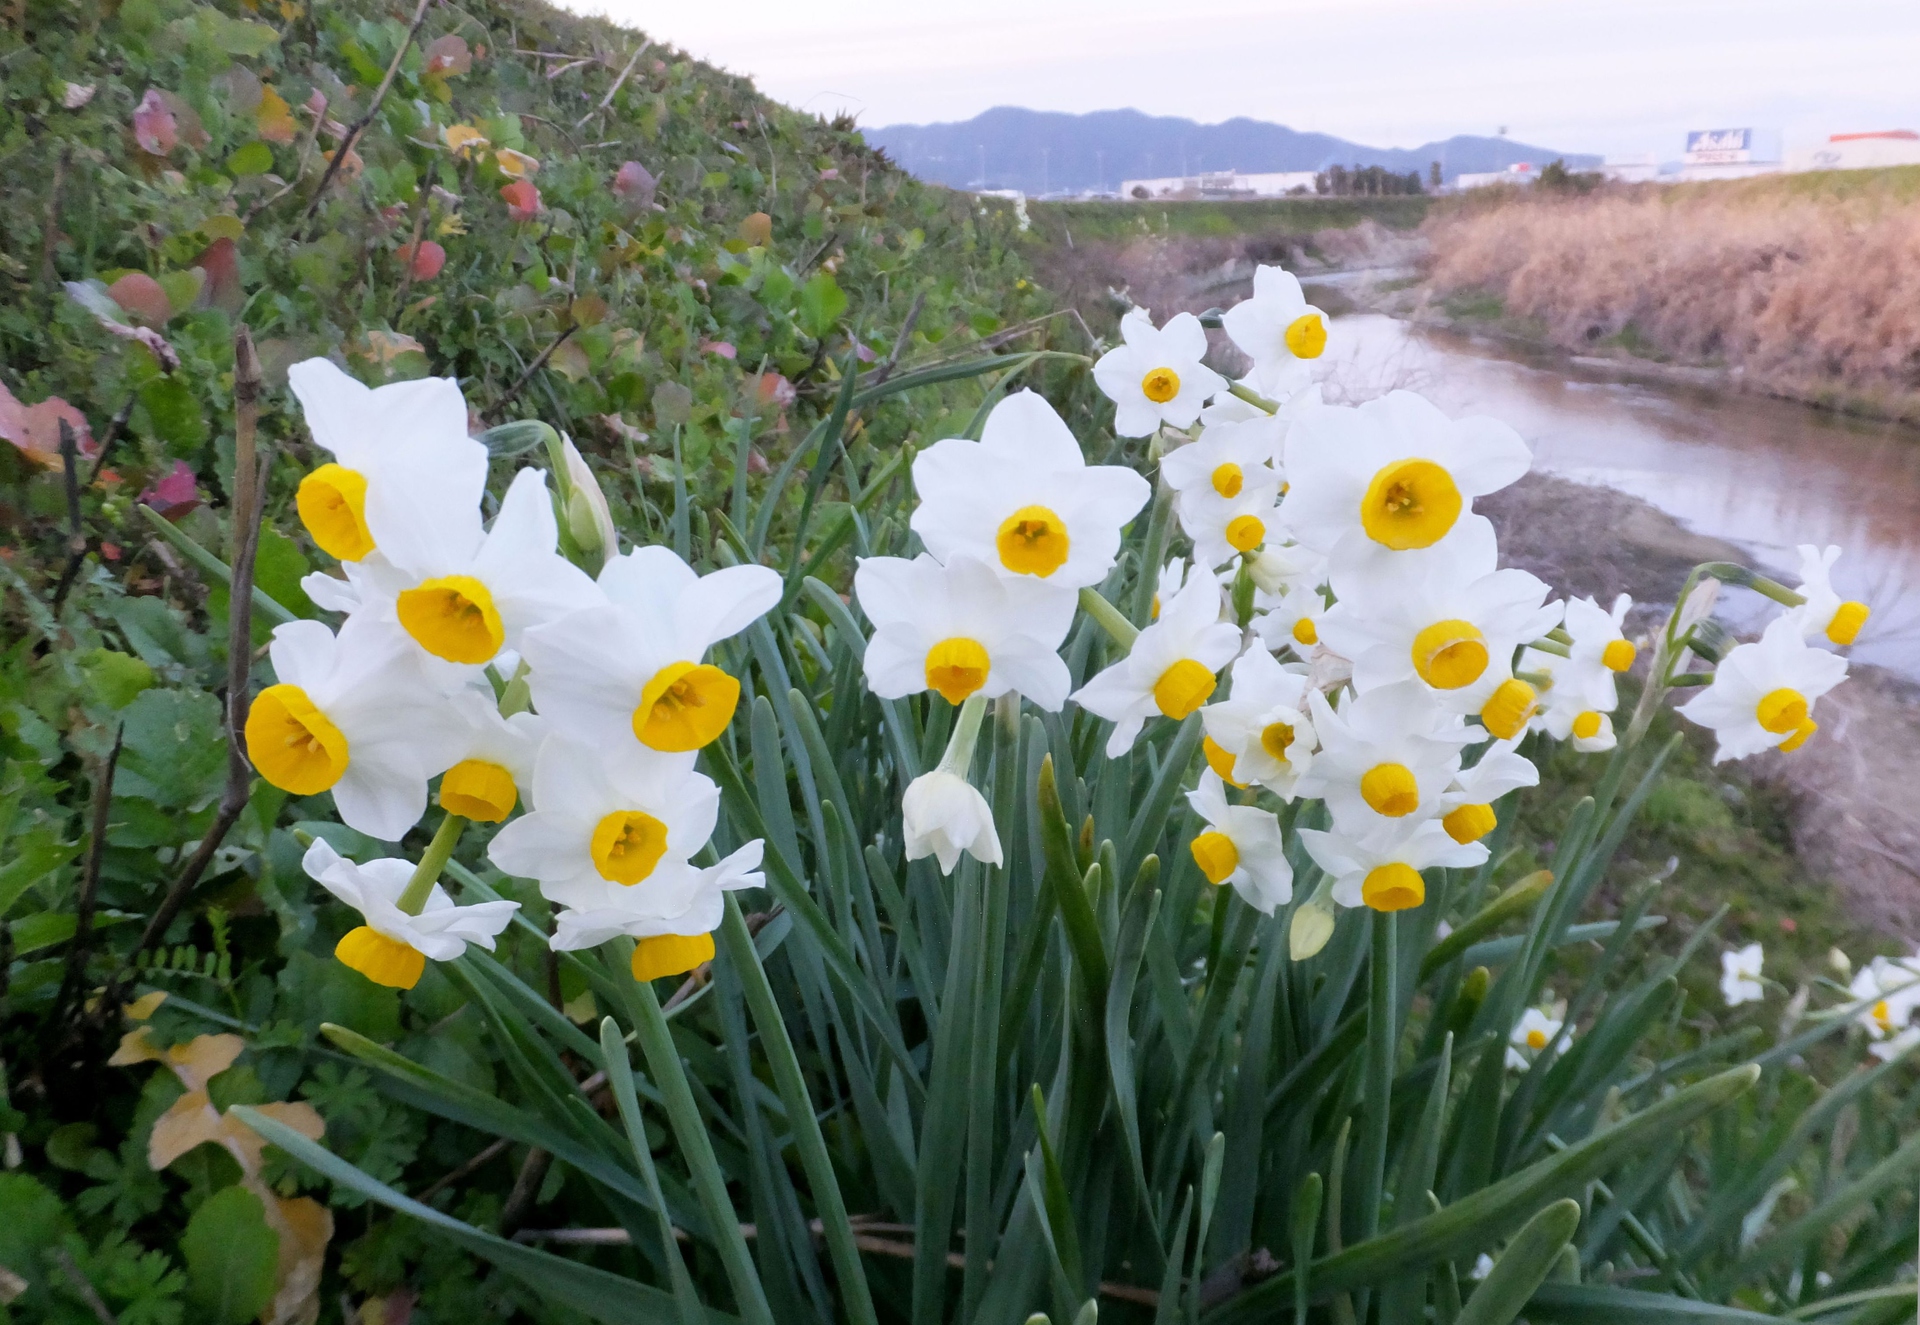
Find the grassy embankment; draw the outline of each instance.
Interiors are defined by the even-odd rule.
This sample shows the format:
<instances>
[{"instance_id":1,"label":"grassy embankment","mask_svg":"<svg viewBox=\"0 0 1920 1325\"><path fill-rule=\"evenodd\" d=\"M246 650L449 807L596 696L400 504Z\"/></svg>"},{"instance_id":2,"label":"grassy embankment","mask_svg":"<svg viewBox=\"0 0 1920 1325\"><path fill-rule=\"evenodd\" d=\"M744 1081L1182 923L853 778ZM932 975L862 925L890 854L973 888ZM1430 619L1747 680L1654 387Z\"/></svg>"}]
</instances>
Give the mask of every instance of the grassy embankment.
<instances>
[{"instance_id":1,"label":"grassy embankment","mask_svg":"<svg viewBox=\"0 0 1920 1325\"><path fill-rule=\"evenodd\" d=\"M1610 188L1573 196L1503 191L1459 198L1437 207L1422 228L1431 246L1428 287L1447 317L1582 354L1605 354L1682 367L1716 369L1748 388L1833 408L1897 419L1920 419L1920 218L1920 166L1873 171L1818 172L1703 184Z\"/></svg>"}]
</instances>

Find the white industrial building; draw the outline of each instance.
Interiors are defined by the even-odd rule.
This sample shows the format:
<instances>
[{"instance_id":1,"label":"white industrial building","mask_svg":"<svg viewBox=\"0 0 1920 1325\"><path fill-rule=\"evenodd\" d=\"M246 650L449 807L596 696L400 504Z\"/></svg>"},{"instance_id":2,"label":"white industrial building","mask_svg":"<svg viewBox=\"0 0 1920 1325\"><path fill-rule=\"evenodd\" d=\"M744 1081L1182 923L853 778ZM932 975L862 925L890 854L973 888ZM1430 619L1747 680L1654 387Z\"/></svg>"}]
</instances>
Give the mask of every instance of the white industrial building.
<instances>
[{"instance_id":1,"label":"white industrial building","mask_svg":"<svg viewBox=\"0 0 1920 1325\"><path fill-rule=\"evenodd\" d=\"M1834 134L1825 142L1813 147L1796 149L1789 156L1787 169L1796 171L1866 169L1920 164L1920 133L1905 129Z\"/></svg>"},{"instance_id":2,"label":"white industrial building","mask_svg":"<svg viewBox=\"0 0 1920 1325\"><path fill-rule=\"evenodd\" d=\"M1452 187L1457 190L1468 190L1496 186L1525 186L1534 183L1538 175L1538 170L1532 163L1514 163L1503 170L1486 172L1464 172L1453 178Z\"/></svg>"},{"instance_id":3,"label":"white industrial building","mask_svg":"<svg viewBox=\"0 0 1920 1325\"><path fill-rule=\"evenodd\" d=\"M1780 172L1786 168L1779 131L1753 128L1734 128L1689 131L1679 179L1685 182L1733 179Z\"/></svg>"},{"instance_id":4,"label":"white industrial building","mask_svg":"<svg viewBox=\"0 0 1920 1325\"><path fill-rule=\"evenodd\" d=\"M1123 180L1119 196L1127 200L1239 199L1281 197L1291 194L1315 192L1316 171L1252 173L1221 171L1187 176Z\"/></svg>"}]
</instances>

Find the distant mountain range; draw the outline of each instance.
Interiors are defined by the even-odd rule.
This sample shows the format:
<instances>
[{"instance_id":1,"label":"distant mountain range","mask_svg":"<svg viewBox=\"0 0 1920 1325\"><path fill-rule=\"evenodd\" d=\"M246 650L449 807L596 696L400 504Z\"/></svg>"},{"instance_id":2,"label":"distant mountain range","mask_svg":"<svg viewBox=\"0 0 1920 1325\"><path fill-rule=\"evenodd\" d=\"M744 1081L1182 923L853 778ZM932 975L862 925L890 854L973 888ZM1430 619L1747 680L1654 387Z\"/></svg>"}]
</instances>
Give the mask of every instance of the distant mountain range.
<instances>
[{"instance_id":1,"label":"distant mountain range","mask_svg":"<svg viewBox=\"0 0 1920 1325\"><path fill-rule=\"evenodd\" d=\"M1540 165L1562 157L1570 167L1599 165L1601 158L1496 138L1462 135L1408 149L1371 147L1322 133L1300 132L1281 125L1241 117L1208 126L1183 118L1150 116L1135 110L1102 111L1076 115L997 106L965 122L888 126L864 131L868 143L884 148L894 161L920 178L958 188L1017 188L1033 195L1060 190L1117 189L1122 179L1187 175L1207 171L1273 172L1377 165L1396 172L1419 171L1424 179L1432 162L1439 162L1446 180L1466 172L1493 171L1524 161Z\"/></svg>"}]
</instances>

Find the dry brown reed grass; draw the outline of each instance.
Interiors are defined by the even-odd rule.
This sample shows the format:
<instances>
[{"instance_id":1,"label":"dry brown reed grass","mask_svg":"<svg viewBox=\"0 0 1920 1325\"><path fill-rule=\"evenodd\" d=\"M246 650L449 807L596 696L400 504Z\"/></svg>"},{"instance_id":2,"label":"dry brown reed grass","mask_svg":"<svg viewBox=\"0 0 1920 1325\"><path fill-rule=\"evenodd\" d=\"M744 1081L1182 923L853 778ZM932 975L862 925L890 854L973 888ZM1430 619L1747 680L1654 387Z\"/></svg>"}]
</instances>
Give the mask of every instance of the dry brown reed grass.
<instances>
[{"instance_id":1,"label":"dry brown reed grass","mask_svg":"<svg viewBox=\"0 0 1920 1325\"><path fill-rule=\"evenodd\" d=\"M1577 351L1616 346L1640 355L1688 364L1725 365L1759 388L1812 399L1849 398L1909 414L1920 399L1920 205L1885 191L1819 195L1800 188L1714 186L1613 188L1582 196L1528 196L1451 210L1429 219L1424 229L1431 245L1430 287L1442 296L1476 292L1498 296L1508 316L1534 320L1557 345Z\"/></svg>"}]
</instances>

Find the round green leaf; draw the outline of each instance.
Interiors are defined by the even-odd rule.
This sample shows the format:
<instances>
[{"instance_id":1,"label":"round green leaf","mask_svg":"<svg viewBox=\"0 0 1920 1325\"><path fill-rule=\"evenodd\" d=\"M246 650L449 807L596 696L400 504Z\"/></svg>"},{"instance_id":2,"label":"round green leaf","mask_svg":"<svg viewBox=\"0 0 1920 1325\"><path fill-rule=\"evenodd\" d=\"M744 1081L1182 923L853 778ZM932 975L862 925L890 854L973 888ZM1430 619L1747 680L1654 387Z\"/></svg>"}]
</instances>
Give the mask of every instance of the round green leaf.
<instances>
[{"instance_id":1,"label":"round green leaf","mask_svg":"<svg viewBox=\"0 0 1920 1325\"><path fill-rule=\"evenodd\" d=\"M266 142L255 140L235 150L229 157L226 163L227 171L237 177L264 174L273 168L272 150Z\"/></svg>"},{"instance_id":2,"label":"round green leaf","mask_svg":"<svg viewBox=\"0 0 1920 1325\"><path fill-rule=\"evenodd\" d=\"M189 1295L204 1311L208 1325L241 1325L260 1314L273 1295L278 1256L279 1237L265 1222L263 1202L254 1193L239 1185L226 1188L207 1199L193 1215L180 1243L189 1274Z\"/></svg>"}]
</instances>

